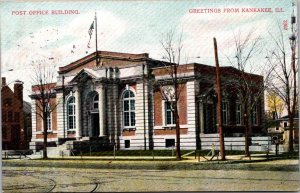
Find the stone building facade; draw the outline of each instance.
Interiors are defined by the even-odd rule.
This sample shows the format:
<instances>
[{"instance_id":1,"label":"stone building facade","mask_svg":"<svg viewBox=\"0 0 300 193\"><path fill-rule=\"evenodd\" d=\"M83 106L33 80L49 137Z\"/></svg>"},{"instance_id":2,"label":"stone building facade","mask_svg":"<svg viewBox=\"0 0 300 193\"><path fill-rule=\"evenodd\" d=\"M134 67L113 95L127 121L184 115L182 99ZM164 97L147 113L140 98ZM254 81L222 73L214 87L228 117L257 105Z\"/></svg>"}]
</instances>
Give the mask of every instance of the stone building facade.
<instances>
[{"instance_id":1,"label":"stone building facade","mask_svg":"<svg viewBox=\"0 0 300 193\"><path fill-rule=\"evenodd\" d=\"M56 91L51 101L57 105L56 109L49 117L48 142L58 145L63 144L66 140L73 141L106 140L116 145L118 149L161 149L172 148L175 144L175 125L172 112L169 103L162 97L161 87L168 86L170 78L168 71L168 65L162 61L150 59L147 53L139 54L133 54L99 51L58 69L57 82L50 87ZM191 149L200 148L204 144L202 139L217 135L215 109L216 102L214 98L215 90L215 68L207 65L193 63L180 65L178 75L180 82L179 114L180 120L181 145L183 149ZM237 123L235 117L239 117L240 122L242 118L241 113L237 115L236 105L237 101L234 97L227 97L224 109L228 134L232 128L235 133L244 133L235 127L242 127L241 122ZM32 99L32 145L43 143L42 120L36 117L36 101L34 97L36 93L33 86ZM261 118L264 110L263 106L264 102L262 97L256 110L256 120L255 125L259 134L260 132ZM262 77L255 75L249 75L255 77L260 77L258 83L262 85Z\"/></svg>"}]
</instances>

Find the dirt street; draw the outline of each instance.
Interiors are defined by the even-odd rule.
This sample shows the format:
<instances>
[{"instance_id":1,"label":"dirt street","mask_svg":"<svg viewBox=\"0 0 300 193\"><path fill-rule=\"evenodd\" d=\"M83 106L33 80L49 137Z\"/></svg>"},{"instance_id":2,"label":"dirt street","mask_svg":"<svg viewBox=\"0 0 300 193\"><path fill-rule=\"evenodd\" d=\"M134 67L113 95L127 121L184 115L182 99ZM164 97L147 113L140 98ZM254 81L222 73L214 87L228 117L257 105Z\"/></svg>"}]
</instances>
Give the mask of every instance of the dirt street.
<instances>
[{"instance_id":1,"label":"dirt street","mask_svg":"<svg viewBox=\"0 0 300 193\"><path fill-rule=\"evenodd\" d=\"M137 192L144 191L299 191L299 172L273 171L258 171L236 170L169 170L130 170L108 169L65 168L34 167L30 168L14 167L9 166L3 168L3 188L4 192L104 192L133 191Z\"/></svg>"}]
</instances>

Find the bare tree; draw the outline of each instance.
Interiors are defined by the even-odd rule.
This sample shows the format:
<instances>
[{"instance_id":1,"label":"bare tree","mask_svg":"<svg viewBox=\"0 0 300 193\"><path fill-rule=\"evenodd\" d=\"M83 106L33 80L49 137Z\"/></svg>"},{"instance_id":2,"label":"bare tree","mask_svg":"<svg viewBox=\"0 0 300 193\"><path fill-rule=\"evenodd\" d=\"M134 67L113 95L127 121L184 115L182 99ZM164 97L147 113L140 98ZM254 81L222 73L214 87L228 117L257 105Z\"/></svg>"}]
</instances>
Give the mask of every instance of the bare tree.
<instances>
[{"instance_id":1,"label":"bare tree","mask_svg":"<svg viewBox=\"0 0 300 193\"><path fill-rule=\"evenodd\" d=\"M298 65L296 61L296 28L294 28L296 24L296 18L292 15L292 34L289 38L290 47L288 49L285 43L289 40L284 36L280 26L279 29L279 36L275 37L272 33L269 33L272 39L275 44L275 48L269 52L268 61L270 66L273 66L274 70L272 74L273 80L271 83L271 88L283 101L287 110L289 119L289 133L288 150L289 152L293 151L293 141L294 119L296 112L297 114L298 94L297 84L298 80L297 78L298 74Z\"/></svg>"},{"instance_id":2,"label":"bare tree","mask_svg":"<svg viewBox=\"0 0 300 193\"><path fill-rule=\"evenodd\" d=\"M235 92L237 95L242 108L244 130L245 140L245 156L250 157L249 147L250 143L250 133L252 130L252 126L251 119L253 111L257 110L257 105L263 105L265 104L260 104L264 96L264 92L268 86L272 69L268 68L262 69L262 66L258 66L253 59L258 60L257 55L262 51L261 38L259 37L254 37L254 31L252 30L243 38L240 31L238 34L234 34L234 40L235 46L234 55L233 59L227 56L227 58L233 67L237 68L240 71L237 73L233 73L234 78L229 81L228 82L232 92ZM258 70L262 72L264 76L254 75Z\"/></svg>"},{"instance_id":3,"label":"bare tree","mask_svg":"<svg viewBox=\"0 0 300 193\"><path fill-rule=\"evenodd\" d=\"M32 89L33 93L31 96L36 102L36 115L41 118L43 127L43 157L44 159L48 158L47 153L47 145L48 129L48 125L50 126L51 123L48 123L48 119L52 112L56 109L57 105L58 104L54 101L50 99L53 98L55 94L54 87L55 87L55 83L53 83L55 75L55 67L53 66L48 66L43 62L45 61L41 61L36 65L35 65L33 74L32 79Z\"/></svg>"},{"instance_id":4,"label":"bare tree","mask_svg":"<svg viewBox=\"0 0 300 193\"><path fill-rule=\"evenodd\" d=\"M159 85L162 97L167 103L171 108L172 113L175 124L176 134L176 159L181 161L180 140L180 127L178 107L178 103L180 99L180 94L183 88L184 84L181 80L179 76L181 72L184 67L180 65L182 58L182 50L183 46L182 41L182 33L176 38L174 31L170 31L166 33L160 42L163 52L163 58L167 61L161 61L164 65L166 70L169 77L169 81L165 80L156 82Z\"/></svg>"}]
</instances>

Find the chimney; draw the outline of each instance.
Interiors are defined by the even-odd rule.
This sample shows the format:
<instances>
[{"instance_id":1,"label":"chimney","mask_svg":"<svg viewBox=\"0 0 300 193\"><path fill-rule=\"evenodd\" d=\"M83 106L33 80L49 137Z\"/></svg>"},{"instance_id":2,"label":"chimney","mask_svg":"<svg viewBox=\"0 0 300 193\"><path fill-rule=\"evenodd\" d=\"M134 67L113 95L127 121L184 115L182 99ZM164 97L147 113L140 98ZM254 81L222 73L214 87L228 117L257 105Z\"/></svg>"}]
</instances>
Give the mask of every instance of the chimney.
<instances>
[{"instance_id":1,"label":"chimney","mask_svg":"<svg viewBox=\"0 0 300 193\"><path fill-rule=\"evenodd\" d=\"M6 86L6 77L2 77L2 86Z\"/></svg>"},{"instance_id":2,"label":"chimney","mask_svg":"<svg viewBox=\"0 0 300 193\"><path fill-rule=\"evenodd\" d=\"M19 101L23 109L23 82L19 80L16 80L14 84L14 95L17 100L18 101Z\"/></svg>"}]
</instances>

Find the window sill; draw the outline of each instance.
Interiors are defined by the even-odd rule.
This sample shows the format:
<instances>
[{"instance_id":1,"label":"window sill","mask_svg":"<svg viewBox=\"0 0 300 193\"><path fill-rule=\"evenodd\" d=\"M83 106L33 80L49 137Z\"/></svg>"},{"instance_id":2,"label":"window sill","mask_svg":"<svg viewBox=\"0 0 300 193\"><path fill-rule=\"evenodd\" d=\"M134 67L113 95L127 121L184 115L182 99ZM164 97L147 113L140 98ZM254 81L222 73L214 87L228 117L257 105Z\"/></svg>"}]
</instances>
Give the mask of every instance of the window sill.
<instances>
[{"instance_id":1,"label":"window sill","mask_svg":"<svg viewBox=\"0 0 300 193\"><path fill-rule=\"evenodd\" d=\"M131 131L136 130L136 127L124 127L123 130L127 130Z\"/></svg>"},{"instance_id":2,"label":"window sill","mask_svg":"<svg viewBox=\"0 0 300 193\"><path fill-rule=\"evenodd\" d=\"M161 127L164 129L175 129L176 127L176 125L166 125Z\"/></svg>"},{"instance_id":3,"label":"window sill","mask_svg":"<svg viewBox=\"0 0 300 193\"><path fill-rule=\"evenodd\" d=\"M57 134L57 131L49 130L48 129L47 134ZM36 134L43 134L45 132L43 131L37 131Z\"/></svg>"}]
</instances>

